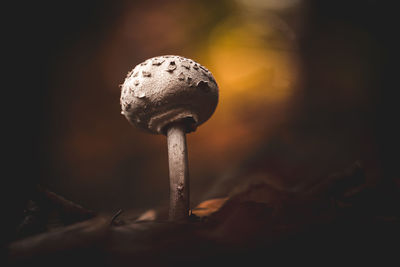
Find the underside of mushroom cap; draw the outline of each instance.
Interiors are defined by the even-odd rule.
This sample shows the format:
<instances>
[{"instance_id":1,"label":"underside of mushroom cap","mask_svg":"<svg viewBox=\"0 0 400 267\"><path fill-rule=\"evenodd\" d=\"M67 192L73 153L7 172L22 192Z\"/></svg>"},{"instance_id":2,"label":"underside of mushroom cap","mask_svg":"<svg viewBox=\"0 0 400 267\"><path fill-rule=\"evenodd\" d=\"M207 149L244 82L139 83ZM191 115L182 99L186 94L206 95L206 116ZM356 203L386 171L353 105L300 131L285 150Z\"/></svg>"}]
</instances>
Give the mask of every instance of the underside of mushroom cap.
<instances>
[{"instance_id":1,"label":"underside of mushroom cap","mask_svg":"<svg viewBox=\"0 0 400 267\"><path fill-rule=\"evenodd\" d=\"M187 126L187 132L193 131L201 124L208 120L215 110L218 102L218 86L211 73L205 68L192 60L177 56L162 56L149 59L135 67L128 75L122 87L121 97L120 101L123 115L133 124L138 127L156 134L165 134L164 129L168 124L179 121L184 121Z\"/></svg>"}]
</instances>

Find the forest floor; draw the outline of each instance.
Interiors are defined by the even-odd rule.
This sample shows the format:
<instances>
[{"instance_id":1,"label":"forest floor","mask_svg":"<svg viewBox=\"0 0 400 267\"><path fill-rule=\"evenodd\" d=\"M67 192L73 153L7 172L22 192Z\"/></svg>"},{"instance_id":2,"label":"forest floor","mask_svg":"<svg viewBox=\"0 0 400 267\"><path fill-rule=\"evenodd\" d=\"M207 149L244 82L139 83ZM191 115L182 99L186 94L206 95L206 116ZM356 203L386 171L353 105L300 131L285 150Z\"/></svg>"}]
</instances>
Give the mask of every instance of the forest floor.
<instances>
[{"instance_id":1,"label":"forest floor","mask_svg":"<svg viewBox=\"0 0 400 267\"><path fill-rule=\"evenodd\" d=\"M400 219L400 185L395 182L370 182L366 180L363 167L358 162L345 169L299 191L290 191L265 183L252 184L223 198L210 199L201 203L192 210L189 221L180 223L168 222L166 209L152 209L142 214L131 211L120 211L113 216L95 213L67 200L62 197L39 186L35 195L27 204L24 217L17 229L15 239L7 245L7 261L10 266L131 266L139 265L150 266L223 266L235 263L252 266L262 264L278 263L282 265L293 261L299 264L357 264L374 261L382 266L399 261Z\"/></svg>"}]
</instances>

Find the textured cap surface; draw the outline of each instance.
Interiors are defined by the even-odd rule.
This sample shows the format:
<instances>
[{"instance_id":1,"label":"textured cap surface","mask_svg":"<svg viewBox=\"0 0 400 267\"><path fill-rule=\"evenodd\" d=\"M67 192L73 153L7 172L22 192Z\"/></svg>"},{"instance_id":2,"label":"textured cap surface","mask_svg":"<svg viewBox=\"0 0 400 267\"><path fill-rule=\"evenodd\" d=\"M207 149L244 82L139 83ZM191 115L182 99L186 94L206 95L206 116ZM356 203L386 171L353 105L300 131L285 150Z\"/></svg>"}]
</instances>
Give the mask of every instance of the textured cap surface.
<instances>
[{"instance_id":1,"label":"textured cap surface","mask_svg":"<svg viewBox=\"0 0 400 267\"><path fill-rule=\"evenodd\" d=\"M161 56L149 59L137 65L127 76L122 87L120 102L121 103L122 113L131 123L138 127L157 134L164 134L165 126L173 122L182 121L187 121L187 132L195 131L196 127L208 120L213 113L218 103L218 86L210 71L192 60L178 56Z\"/></svg>"}]
</instances>

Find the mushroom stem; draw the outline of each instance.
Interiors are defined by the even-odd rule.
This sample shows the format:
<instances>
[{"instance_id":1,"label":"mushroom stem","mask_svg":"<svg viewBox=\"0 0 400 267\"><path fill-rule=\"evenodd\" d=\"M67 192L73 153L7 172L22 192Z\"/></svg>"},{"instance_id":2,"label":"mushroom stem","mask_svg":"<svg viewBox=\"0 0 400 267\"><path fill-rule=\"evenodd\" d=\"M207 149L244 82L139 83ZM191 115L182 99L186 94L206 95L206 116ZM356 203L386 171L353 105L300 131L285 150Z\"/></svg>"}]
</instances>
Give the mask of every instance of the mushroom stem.
<instances>
[{"instance_id":1,"label":"mushroom stem","mask_svg":"<svg viewBox=\"0 0 400 267\"><path fill-rule=\"evenodd\" d=\"M189 213L189 178L188 163L187 148L185 130L186 128L184 123L174 123L168 127L167 132L169 166L170 186L170 195L169 218L170 221L178 221L187 220Z\"/></svg>"}]
</instances>

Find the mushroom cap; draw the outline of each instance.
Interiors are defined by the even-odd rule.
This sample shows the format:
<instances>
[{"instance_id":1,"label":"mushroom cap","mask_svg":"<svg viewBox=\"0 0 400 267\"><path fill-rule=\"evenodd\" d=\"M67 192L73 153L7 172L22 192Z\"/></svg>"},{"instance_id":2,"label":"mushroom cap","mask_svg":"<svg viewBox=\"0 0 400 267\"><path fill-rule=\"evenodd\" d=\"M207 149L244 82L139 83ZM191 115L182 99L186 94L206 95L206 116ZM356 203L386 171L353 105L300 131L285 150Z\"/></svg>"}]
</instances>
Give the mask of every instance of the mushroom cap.
<instances>
[{"instance_id":1,"label":"mushroom cap","mask_svg":"<svg viewBox=\"0 0 400 267\"><path fill-rule=\"evenodd\" d=\"M193 60L178 56L161 56L149 59L137 65L127 76L122 86L120 102L123 115L134 125L155 134L165 134L166 126L171 123L183 121L187 127L186 132L195 131L198 126L208 120L214 112L218 102L218 86L211 72Z\"/></svg>"}]
</instances>

